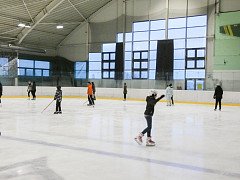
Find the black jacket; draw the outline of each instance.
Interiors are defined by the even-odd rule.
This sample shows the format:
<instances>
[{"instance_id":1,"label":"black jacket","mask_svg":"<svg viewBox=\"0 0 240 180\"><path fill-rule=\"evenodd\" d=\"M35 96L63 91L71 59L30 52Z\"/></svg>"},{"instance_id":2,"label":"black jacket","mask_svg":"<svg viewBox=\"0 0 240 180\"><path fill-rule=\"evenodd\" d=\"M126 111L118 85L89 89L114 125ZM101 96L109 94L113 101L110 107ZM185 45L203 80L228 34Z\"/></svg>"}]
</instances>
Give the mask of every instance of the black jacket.
<instances>
[{"instance_id":1,"label":"black jacket","mask_svg":"<svg viewBox=\"0 0 240 180\"><path fill-rule=\"evenodd\" d=\"M62 90L56 90L55 97L54 95L54 100L56 100L60 102L62 101Z\"/></svg>"},{"instance_id":2,"label":"black jacket","mask_svg":"<svg viewBox=\"0 0 240 180\"><path fill-rule=\"evenodd\" d=\"M2 95L3 87L2 89L2 84L0 82L0 96Z\"/></svg>"},{"instance_id":3,"label":"black jacket","mask_svg":"<svg viewBox=\"0 0 240 180\"><path fill-rule=\"evenodd\" d=\"M147 96L146 98L147 106L146 104L146 109L144 113L144 115L153 116L154 112L154 108L157 102L165 96L163 94L162 96L156 99L155 98L154 96Z\"/></svg>"},{"instance_id":4,"label":"black jacket","mask_svg":"<svg viewBox=\"0 0 240 180\"><path fill-rule=\"evenodd\" d=\"M215 90L214 97L217 99L222 99L223 91L221 87L221 86L218 85Z\"/></svg>"}]
</instances>

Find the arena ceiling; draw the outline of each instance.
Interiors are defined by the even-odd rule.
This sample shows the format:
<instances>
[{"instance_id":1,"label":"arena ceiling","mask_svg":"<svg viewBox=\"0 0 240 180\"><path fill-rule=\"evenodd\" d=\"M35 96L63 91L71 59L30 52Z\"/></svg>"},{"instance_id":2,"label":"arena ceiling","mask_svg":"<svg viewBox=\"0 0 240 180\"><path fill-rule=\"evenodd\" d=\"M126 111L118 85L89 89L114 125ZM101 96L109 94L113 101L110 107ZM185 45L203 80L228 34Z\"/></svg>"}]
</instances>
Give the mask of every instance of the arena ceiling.
<instances>
[{"instance_id":1,"label":"arena ceiling","mask_svg":"<svg viewBox=\"0 0 240 180\"><path fill-rule=\"evenodd\" d=\"M77 27L83 23L88 21L89 17L113 0L0 0L0 44L10 44L20 46L26 46L55 48ZM56 26L58 25L62 25L65 27L62 29L57 29ZM20 23L26 26L19 27Z\"/></svg>"}]
</instances>

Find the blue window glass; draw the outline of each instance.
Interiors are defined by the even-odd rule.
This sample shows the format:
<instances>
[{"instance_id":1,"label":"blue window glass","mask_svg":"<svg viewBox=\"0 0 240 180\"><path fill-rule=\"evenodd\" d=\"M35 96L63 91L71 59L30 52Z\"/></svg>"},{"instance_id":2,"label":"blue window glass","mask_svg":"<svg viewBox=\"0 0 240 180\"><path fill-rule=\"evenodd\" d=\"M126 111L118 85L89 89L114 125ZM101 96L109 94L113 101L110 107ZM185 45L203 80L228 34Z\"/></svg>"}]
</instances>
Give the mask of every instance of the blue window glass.
<instances>
[{"instance_id":1,"label":"blue window glass","mask_svg":"<svg viewBox=\"0 0 240 180\"><path fill-rule=\"evenodd\" d=\"M150 60L149 63L149 69L154 69L155 71L156 67L156 60Z\"/></svg>"},{"instance_id":2,"label":"blue window glass","mask_svg":"<svg viewBox=\"0 0 240 180\"><path fill-rule=\"evenodd\" d=\"M148 31L146 32L134 32L133 41L145 41L149 40L149 32Z\"/></svg>"},{"instance_id":3,"label":"blue window glass","mask_svg":"<svg viewBox=\"0 0 240 180\"><path fill-rule=\"evenodd\" d=\"M157 57L157 51L150 51L150 60L155 60Z\"/></svg>"},{"instance_id":4,"label":"blue window glass","mask_svg":"<svg viewBox=\"0 0 240 180\"><path fill-rule=\"evenodd\" d=\"M131 42L132 40L132 33L125 33L125 41L127 42Z\"/></svg>"},{"instance_id":5,"label":"blue window glass","mask_svg":"<svg viewBox=\"0 0 240 180\"><path fill-rule=\"evenodd\" d=\"M185 49L175 49L174 52L174 59L185 59Z\"/></svg>"},{"instance_id":6,"label":"blue window glass","mask_svg":"<svg viewBox=\"0 0 240 180\"><path fill-rule=\"evenodd\" d=\"M141 74L141 78L146 78L144 79L148 78L148 72L146 71L142 71Z\"/></svg>"},{"instance_id":7,"label":"blue window glass","mask_svg":"<svg viewBox=\"0 0 240 180\"><path fill-rule=\"evenodd\" d=\"M184 38L186 37L186 28L183 28L179 29L169 29L168 32L168 37L169 39Z\"/></svg>"},{"instance_id":8,"label":"blue window glass","mask_svg":"<svg viewBox=\"0 0 240 180\"><path fill-rule=\"evenodd\" d=\"M126 71L124 73L124 79L132 79L132 71L130 70Z\"/></svg>"},{"instance_id":9,"label":"blue window glass","mask_svg":"<svg viewBox=\"0 0 240 180\"><path fill-rule=\"evenodd\" d=\"M8 58L0 58L0 74L1 76L6 75L8 75Z\"/></svg>"},{"instance_id":10,"label":"blue window glass","mask_svg":"<svg viewBox=\"0 0 240 180\"><path fill-rule=\"evenodd\" d=\"M25 69L21 68L18 68L18 75L21 76L25 76Z\"/></svg>"},{"instance_id":11,"label":"blue window glass","mask_svg":"<svg viewBox=\"0 0 240 180\"><path fill-rule=\"evenodd\" d=\"M197 66L196 64L197 68L204 68L205 66L205 61L203 60L197 60Z\"/></svg>"},{"instance_id":12,"label":"blue window glass","mask_svg":"<svg viewBox=\"0 0 240 180\"><path fill-rule=\"evenodd\" d=\"M115 52L116 50L116 43L109 43L107 44L103 44L102 48L102 52Z\"/></svg>"},{"instance_id":13,"label":"blue window glass","mask_svg":"<svg viewBox=\"0 0 240 180\"><path fill-rule=\"evenodd\" d=\"M125 60L132 60L132 52L125 52Z\"/></svg>"},{"instance_id":14,"label":"blue window glass","mask_svg":"<svg viewBox=\"0 0 240 180\"><path fill-rule=\"evenodd\" d=\"M101 53L89 53L89 61L101 61L102 58L101 55L102 57Z\"/></svg>"},{"instance_id":15,"label":"blue window glass","mask_svg":"<svg viewBox=\"0 0 240 180\"><path fill-rule=\"evenodd\" d=\"M150 41L150 50L157 50L157 41Z\"/></svg>"},{"instance_id":16,"label":"blue window glass","mask_svg":"<svg viewBox=\"0 0 240 180\"><path fill-rule=\"evenodd\" d=\"M101 79L101 71L89 71L89 79Z\"/></svg>"},{"instance_id":17,"label":"blue window glass","mask_svg":"<svg viewBox=\"0 0 240 180\"><path fill-rule=\"evenodd\" d=\"M202 15L204 16L198 16L188 17L187 20L187 25L188 27L201 26L206 26L207 24L207 15Z\"/></svg>"},{"instance_id":18,"label":"blue window glass","mask_svg":"<svg viewBox=\"0 0 240 180\"><path fill-rule=\"evenodd\" d=\"M109 72L107 71L103 71L103 78L109 78Z\"/></svg>"},{"instance_id":19,"label":"blue window glass","mask_svg":"<svg viewBox=\"0 0 240 180\"><path fill-rule=\"evenodd\" d=\"M42 70L38 69L35 69L35 76L42 76Z\"/></svg>"},{"instance_id":20,"label":"blue window glass","mask_svg":"<svg viewBox=\"0 0 240 180\"><path fill-rule=\"evenodd\" d=\"M176 80L181 80L185 79L185 70L174 70L174 73L173 78Z\"/></svg>"},{"instance_id":21,"label":"blue window glass","mask_svg":"<svg viewBox=\"0 0 240 180\"><path fill-rule=\"evenodd\" d=\"M174 69L185 69L185 60L174 60Z\"/></svg>"},{"instance_id":22,"label":"blue window glass","mask_svg":"<svg viewBox=\"0 0 240 180\"><path fill-rule=\"evenodd\" d=\"M181 28L186 27L186 17L182 17L184 18L179 18L169 19L168 26L169 30L171 28Z\"/></svg>"},{"instance_id":23,"label":"blue window glass","mask_svg":"<svg viewBox=\"0 0 240 180\"><path fill-rule=\"evenodd\" d=\"M187 68L195 68L195 61L188 60L187 63Z\"/></svg>"},{"instance_id":24,"label":"blue window glass","mask_svg":"<svg viewBox=\"0 0 240 180\"><path fill-rule=\"evenodd\" d=\"M186 78L205 78L205 70L203 69L201 70L195 69L193 70L186 70Z\"/></svg>"},{"instance_id":25,"label":"blue window glass","mask_svg":"<svg viewBox=\"0 0 240 180\"><path fill-rule=\"evenodd\" d=\"M81 71L83 71L81 70L86 71L87 67L87 63L85 62L76 62L75 65L75 70Z\"/></svg>"},{"instance_id":26,"label":"blue window glass","mask_svg":"<svg viewBox=\"0 0 240 180\"><path fill-rule=\"evenodd\" d=\"M154 30L165 29L165 20L153 20L155 21L151 21L150 24L150 30Z\"/></svg>"},{"instance_id":27,"label":"blue window glass","mask_svg":"<svg viewBox=\"0 0 240 180\"><path fill-rule=\"evenodd\" d=\"M131 70L132 68L132 61L125 61L125 70Z\"/></svg>"},{"instance_id":28,"label":"blue window glass","mask_svg":"<svg viewBox=\"0 0 240 180\"><path fill-rule=\"evenodd\" d=\"M50 75L50 71L48 70L43 70L43 76L45 77L49 77Z\"/></svg>"},{"instance_id":29,"label":"blue window glass","mask_svg":"<svg viewBox=\"0 0 240 180\"><path fill-rule=\"evenodd\" d=\"M117 42L123 42L123 33L118 33L117 36Z\"/></svg>"},{"instance_id":30,"label":"blue window glass","mask_svg":"<svg viewBox=\"0 0 240 180\"><path fill-rule=\"evenodd\" d=\"M19 59L18 62L18 67L29 68L34 68L34 61L32 60L27 60Z\"/></svg>"},{"instance_id":31,"label":"blue window glass","mask_svg":"<svg viewBox=\"0 0 240 180\"><path fill-rule=\"evenodd\" d=\"M101 62L89 62L89 71L97 70L101 70Z\"/></svg>"},{"instance_id":32,"label":"blue window glass","mask_svg":"<svg viewBox=\"0 0 240 180\"><path fill-rule=\"evenodd\" d=\"M205 57L205 49L200 49L198 50L197 51L197 57Z\"/></svg>"},{"instance_id":33,"label":"blue window glass","mask_svg":"<svg viewBox=\"0 0 240 180\"><path fill-rule=\"evenodd\" d=\"M147 41L143 42L134 42L133 45L133 50L135 51L148 50L149 46L149 42Z\"/></svg>"},{"instance_id":34,"label":"blue window glass","mask_svg":"<svg viewBox=\"0 0 240 180\"><path fill-rule=\"evenodd\" d=\"M160 40L165 39L165 30L162 30L158 31L150 31L150 40Z\"/></svg>"},{"instance_id":35,"label":"blue window glass","mask_svg":"<svg viewBox=\"0 0 240 180\"><path fill-rule=\"evenodd\" d=\"M35 61L35 68L46 69L50 69L50 62L44 61Z\"/></svg>"},{"instance_id":36,"label":"blue window glass","mask_svg":"<svg viewBox=\"0 0 240 180\"><path fill-rule=\"evenodd\" d=\"M133 23L133 29L135 32L138 31L148 31L149 29L149 21L144 21L146 22L137 22Z\"/></svg>"},{"instance_id":37,"label":"blue window glass","mask_svg":"<svg viewBox=\"0 0 240 180\"><path fill-rule=\"evenodd\" d=\"M149 79L153 79L154 81L155 78L156 70L149 70Z\"/></svg>"},{"instance_id":38,"label":"blue window glass","mask_svg":"<svg viewBox=\"0 0 240 180\"><path fill-rule=\"evenodd\" d=\"M33 69L26 69L26 76L33 76Z\"/></svg>"},{"instance_id":39,"label":"blue window glass","mask_svg":"<svg viewBox=\"0 0 240 180\"><path fill-rule=\"evenodd\" d=\"M186 48L185 47L185 46L186 42L185 44L186 40L184 39L174 39L174 49Z\"/></svg>"},{"instance_id":40,"label":"blue window glass","mask_svg":"<svg viewBox=\"0 0 240 180\"><path fill-rule=\"evenodd\" d=\"M188 28L187 31L187 36L188 38L197 37L206 37L206 27L196 27L192 28Z\"/></svg>"},{"instance_id":41,"label":"blue window glass","mask_svg":"<svg viewBox=\"0 0 240 180\"><path fill-rule=\"evenodd\" d=\"M187 39L187 48L197 48L206 47L206 38L197 38L193 39Z\"/></svg>"},{"instance_id":42,"label":"blue window glass","mask_svg":"<svg viewBox=\"0 0 240 180\"><path fill-rule=\"evenodd\" d=\"M146 62L142 62L141 64L141 68L148 68L148 63Z\"/></svg>"},{"instance_id":43,"label":"blue window glass","mask_svg":"<svg viewBox=\"0 0 240 180\"><path fill-rule=\"evenodd\" d=\"M127 42L129 43L125 43L125 51L132 51L132 42Z\"/></svg>"}]
</instances>

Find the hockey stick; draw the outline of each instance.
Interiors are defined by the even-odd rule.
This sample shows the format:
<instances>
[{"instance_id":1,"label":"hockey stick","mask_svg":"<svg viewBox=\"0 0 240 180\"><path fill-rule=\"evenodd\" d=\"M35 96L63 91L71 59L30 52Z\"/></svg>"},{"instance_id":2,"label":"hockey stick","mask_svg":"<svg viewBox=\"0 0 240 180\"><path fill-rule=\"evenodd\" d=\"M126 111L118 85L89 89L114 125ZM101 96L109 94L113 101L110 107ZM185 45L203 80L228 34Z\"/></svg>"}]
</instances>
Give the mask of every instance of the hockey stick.
<instances>
[{"instance_id":1,"label":"hockey stick","mask_svg":"<svg viewBox=\"0 0 240 180\"><path fill-rule=\"evenodd\" d=\"M87 103L88 101L88 100L84 102L83 105Z\"/></svg>"},{"instance_id":2,"label":"hockey stick","mask_svg":"<svg viewBox=\"0 0 240 180\"><path fill-rule=\"evenodd\" d=\"M54 99L43 109L44 110L40 113L42 113L53 103Z\"/></svg>"}]
</instances>

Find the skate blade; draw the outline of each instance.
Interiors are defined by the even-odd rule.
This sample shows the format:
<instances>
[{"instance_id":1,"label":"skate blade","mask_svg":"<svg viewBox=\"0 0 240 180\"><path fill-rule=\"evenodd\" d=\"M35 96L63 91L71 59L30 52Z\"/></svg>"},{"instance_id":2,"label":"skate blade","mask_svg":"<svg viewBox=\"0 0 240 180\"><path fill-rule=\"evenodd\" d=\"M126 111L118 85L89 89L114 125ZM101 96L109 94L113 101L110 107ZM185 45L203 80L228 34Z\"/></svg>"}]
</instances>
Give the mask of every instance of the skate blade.
<instances>
[{"instance_id":1,"label":"skate blade","mask_svg":"<svg viewBox=\"0 0 240 180\"><path fill-rule=\"evenodd\" d=\"M155 146L155 144L153 145L146 144L146 146Z\"/></svg>"}]
</instances>

